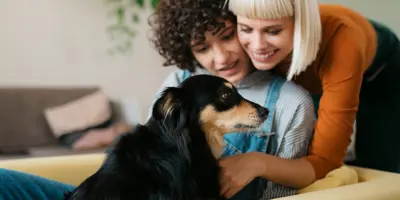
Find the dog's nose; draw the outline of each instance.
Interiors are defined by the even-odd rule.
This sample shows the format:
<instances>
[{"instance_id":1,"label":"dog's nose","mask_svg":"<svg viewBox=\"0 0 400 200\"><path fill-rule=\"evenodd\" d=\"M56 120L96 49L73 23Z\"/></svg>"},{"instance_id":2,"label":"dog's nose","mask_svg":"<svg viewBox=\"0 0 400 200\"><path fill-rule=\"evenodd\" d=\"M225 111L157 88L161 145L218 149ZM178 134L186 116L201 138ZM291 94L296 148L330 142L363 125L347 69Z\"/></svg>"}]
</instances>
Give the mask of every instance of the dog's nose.
<instances>
[{"instance_id":1,"label":"dog's nose","mask_svg":"<svg viewBox=\"0 0 400 200\"><path fill-rule=\"evenodd\" d=\"M257 112L260 118L265 120L268 116L269 112L269 111L268 109L263 107L259 107L258 109L257 107Z\"/></svg>"}]
</instances>

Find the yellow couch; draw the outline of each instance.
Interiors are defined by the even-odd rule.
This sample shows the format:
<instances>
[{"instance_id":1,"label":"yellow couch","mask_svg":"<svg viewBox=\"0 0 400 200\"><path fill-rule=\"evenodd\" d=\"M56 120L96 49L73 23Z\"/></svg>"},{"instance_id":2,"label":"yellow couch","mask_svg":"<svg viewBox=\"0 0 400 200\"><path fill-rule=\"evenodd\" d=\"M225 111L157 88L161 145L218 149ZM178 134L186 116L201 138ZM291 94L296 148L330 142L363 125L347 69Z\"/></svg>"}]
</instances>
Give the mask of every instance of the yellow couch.
<instances>
[{"instance_id":1,"label":"yellow couch","mask_svg":"<svg viewBox=\"0 0 400 200\"><path fill-rule=\"evenodd\" d=\"M301 194L289 197L279 198L279 200L321 200L319 199L328 200L334 199L341 200L389 200L400 199L400 175L392 173L355 167L351 167L344 169L342 175L348 173L356 173L358 178L357 183L344 186L339 186L350 183L340 183L340 181L328 177L314 184ZM76 155L50 157L30 158L6 160L0 161L0 168L6 168L29 173L66 183L76 185L96 171L104 159L104 154L100 153Z\"/></svg>"}]
</instances>

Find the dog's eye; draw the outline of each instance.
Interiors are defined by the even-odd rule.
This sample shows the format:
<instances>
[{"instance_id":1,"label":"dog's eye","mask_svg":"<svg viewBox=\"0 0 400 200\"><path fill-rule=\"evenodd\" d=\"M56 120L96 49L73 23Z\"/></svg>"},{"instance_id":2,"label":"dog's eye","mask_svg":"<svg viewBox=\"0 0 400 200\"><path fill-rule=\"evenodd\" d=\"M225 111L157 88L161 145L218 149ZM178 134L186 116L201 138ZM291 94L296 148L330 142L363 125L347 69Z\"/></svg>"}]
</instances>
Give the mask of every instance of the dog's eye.
<instances>
[{"instance_id":1,"label":"dog's eye","mask_svg":"<svg viewBox=\"0 0 400 200\"><path fill-rule=\"evenodd\" d=\"M226 100L230 97L231 93L225 93L221 95L221 98L224 102Z\"/></svg>"}]
</instances>

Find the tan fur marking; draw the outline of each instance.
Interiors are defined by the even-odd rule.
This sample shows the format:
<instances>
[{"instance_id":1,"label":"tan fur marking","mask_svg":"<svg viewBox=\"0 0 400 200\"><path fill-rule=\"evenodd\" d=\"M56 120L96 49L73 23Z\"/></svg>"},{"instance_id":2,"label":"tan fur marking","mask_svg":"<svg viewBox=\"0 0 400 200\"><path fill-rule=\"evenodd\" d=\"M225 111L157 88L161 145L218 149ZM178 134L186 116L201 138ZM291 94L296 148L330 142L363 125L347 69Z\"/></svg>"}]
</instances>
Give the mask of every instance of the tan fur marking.
<instances>
[{"instance_id":1,"label":"tan fur marking","mask_svg":"<svg viewBox=\"0 0 400 200\"><path fill-rule=\"evenodd\" d=\"M216 129L214 125L209 123L204 123L202 126L203 131L206 133L206 138L209 145L214 156L214 157L218 158L222 154L224 142L223 139L223 132L220 130Z\"/></svg>"},{"instance_id":2,"label":"tan fur marking","mask_svg":"<svg viewBox=\"0 0 400 200\"><path fill-rule=\"evenodd\" d=\"M216 111L214 107L210 105L205 107L200 114L200 118L202 125L203 130L206 134L207 141L211 148L215 157L217 158L221 155L223 148L224 143L223 140L223 134L230 132L240 132L253 131L249 129L236 128L236 124L243 124L257 127L262 124L262 120L258 117L257 110L248 102L243 100L240 104L227 111L221 112Z\"/></svg>"},{"instance_id":3,"label":"tan fur marking","mask_svg":"<svg viewBox=\"0 0 400 200\"><path fill-rule=\"evenodd\" d=\"M233 85L231 83L227 82L225 82L224 85L232 89L233 89Z\"/></svg>"},{"instance_id":4,"label":"tan fur marking","mask_svg":"<svg viewBox=\"0 0 400 200\"><path fill-rule=\"evenodd\" d=\"M166 99L164 104L163 105L162 109L163 113L167 116L171 111L173 108L173 103L172 99L173 99L172 95L168 93L167 95L166 93L165 99Z\"/></svg>"}]
</instances>

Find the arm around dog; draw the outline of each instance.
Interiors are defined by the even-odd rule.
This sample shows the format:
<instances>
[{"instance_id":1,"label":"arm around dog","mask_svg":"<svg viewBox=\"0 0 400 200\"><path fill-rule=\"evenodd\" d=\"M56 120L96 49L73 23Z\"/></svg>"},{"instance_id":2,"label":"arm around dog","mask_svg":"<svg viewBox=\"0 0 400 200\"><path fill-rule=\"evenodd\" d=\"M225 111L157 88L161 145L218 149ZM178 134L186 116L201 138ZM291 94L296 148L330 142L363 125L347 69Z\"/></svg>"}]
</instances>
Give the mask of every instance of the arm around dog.
<instances>
[{"instance_id":1,"label":"arm around dog","mask_svg":"<svg viewBox=\"0 0 400 200\"><path fill-rule=\"evenodd\" d=\"M312 99L308 92L288 81L283 87L277 104L276 117L275 123L277 124L278 141L279 145L277 151L276 156L255 153L260 163L260 173L259 175L277 184L284 185L279 187L287 186L297 188L302 188L310 184L315 181L314 171L311 164L303 158L307 153L309 142L311 141L316 118L315 111Z\"/></svg>"}]
</instances>

